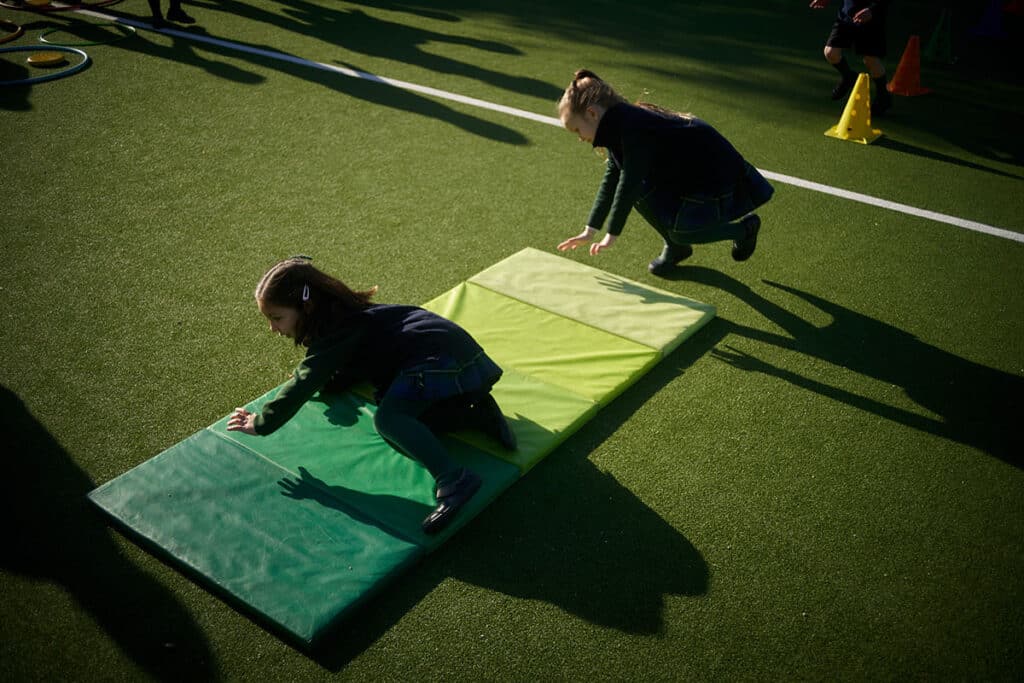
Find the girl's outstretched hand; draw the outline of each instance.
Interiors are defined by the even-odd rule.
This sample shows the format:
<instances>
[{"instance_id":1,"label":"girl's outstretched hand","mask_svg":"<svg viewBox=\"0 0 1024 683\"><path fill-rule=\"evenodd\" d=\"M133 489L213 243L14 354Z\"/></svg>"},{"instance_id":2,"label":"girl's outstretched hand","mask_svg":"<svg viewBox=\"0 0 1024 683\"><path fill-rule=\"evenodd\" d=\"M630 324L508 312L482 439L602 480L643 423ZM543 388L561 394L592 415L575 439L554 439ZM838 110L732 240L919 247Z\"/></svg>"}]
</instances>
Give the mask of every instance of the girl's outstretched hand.
<instances>
[{"instance_id":1,"label":"girl's outstretched hand","mask_svg":"<svg viewBox=\"0 0 1024 683\"><path fill-rule=\"evenodd\" d=\"M579 246L590 243L593 236L597 231L590 227L586 227L581 233L573 237L566 239L557 246L558 251L565 251L571 249L575 249Z\"/></svg>"},{"instance_id":2,"label":"girl's outstretched hand","mask_svg":"<svg viewBox=\"0 0 1024 683\"><path fill-rule=\"evenodd\" d=\"M607 234L600 242L590 245L590 255L596 255L602 251L611 247L614 243L617 237L611 234Z\"/></svg>"},{"instance_id":3,"label":"girl's outstretched hand","mask_svg":"<svg viewBox=\"0 0 1024 683\"><path fill-rule=\"evenodd\" d=\"M251 435L256 435L254 424L256 414L245 410L244 408L236 408L228 421L227 426L228 431L239 431Z\"/></svg>"}]
</instances>

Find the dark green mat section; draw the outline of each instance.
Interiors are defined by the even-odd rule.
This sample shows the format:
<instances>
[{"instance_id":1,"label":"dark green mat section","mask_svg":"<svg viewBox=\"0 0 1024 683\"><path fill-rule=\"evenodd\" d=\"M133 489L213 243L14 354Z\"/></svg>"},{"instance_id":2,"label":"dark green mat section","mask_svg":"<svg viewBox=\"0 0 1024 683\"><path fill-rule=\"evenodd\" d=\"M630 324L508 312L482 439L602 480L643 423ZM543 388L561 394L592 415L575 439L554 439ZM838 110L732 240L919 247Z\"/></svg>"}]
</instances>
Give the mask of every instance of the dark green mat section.
<instances>
[{"instance_id":1,"label":"dark green mat section","mask_svg":"<svg viewBox=\"0 0 1024 683\"><path fill-rule=\"evenodd\" d=\"M462 463L480 474L485 479L481 489L467 505L464 513L441 534L430 536L421 533L420 523L434 506L432 477L423 467L394 450L378 436L373 426L374 405L351 393L322 395L306 404L299 413L274 434L265 437L251 436L226 430L227 416L207 429L258 454L294 474L309 473L302 477L302 490L312 493L313 487L324 491L336 502L395 534L429 550L441 544L518 478L518 471L459 439L448 437L444 439L449 451ZM274 395L276 389L245 406L254 411Z\"/></svg>"},{"instance_id":2,"label":"dark green mat section","mask_svg":"<svg viewBox=\"0 0 1024 683\"><path fill-rule=\"evenodd\" d=\"M305 490L299 498L285 496L280 481L294 478L294 474L211 431L203 430L90 493L90 499L133 533L243 607L266 619L284 633L306 644L336 619L380 588L386 580L426 552L422 546L397 536L323 491Z\"/></svg>"},{"instance_id":3,"label":"dark green mat section","mask_svg":"<svg viewBox=\"0 0 1024 683\"><path fill-rule=\"evenodd\" d=\"M384 586L412 562L439 546L662 357L712 317L714 308L536 250L525 249L424 305L466 327L506 371L493 391L519 438L519 449L511 454L481 434L460 433L444 438L454 457L483 476L484 486L444 533L432 538L420 532L420 522L433 506L432 480L424 468L390 448L373 429L374 405L355 393L317 396L273 436L254 437L226 430L226 417L90 493L89 498L133 535L302 645L313 644L327 627ZM247 405L254 410L275 394L275 389Z\"/></svg>"}]
</instances>

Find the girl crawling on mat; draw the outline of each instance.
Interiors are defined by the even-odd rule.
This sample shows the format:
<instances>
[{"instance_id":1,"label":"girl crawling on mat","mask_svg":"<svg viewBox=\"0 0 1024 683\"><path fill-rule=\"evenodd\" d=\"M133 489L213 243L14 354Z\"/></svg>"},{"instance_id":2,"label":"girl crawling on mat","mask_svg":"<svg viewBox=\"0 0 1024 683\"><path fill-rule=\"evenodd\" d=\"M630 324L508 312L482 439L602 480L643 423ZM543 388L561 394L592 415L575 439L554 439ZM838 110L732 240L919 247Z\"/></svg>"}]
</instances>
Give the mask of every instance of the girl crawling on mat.
<instances>
[{"instance_id":1,"label":"girl crawling on mat","mask_svg":"<svg viewBox=\"0 0 1024 683\"><path fill-rule=\"evenodd\" d=\"M669 111L648 103L629 104L611 86L589 70L578 70L558 103L559 115L565 128L596 148L606 148L608 156L605 172L584 231L559 243L560 252L588 244L592 256L612 246L624 227L628 215L634 206L664 239L664 250L648 265L649 272L663 277L694 252L691 245L733 240L732 258L743 262L754 253L761 221L752 211L769 200L774 189L752 165L748 163L724 137L709 124L693 116ZM589 244L608 218L607 234L597 243Z\"/></svg>"},{"instance_id":2,"label":"girl crawling on mat","mask_svg":"<svg viewBox=\"0 0 1024 683\"><path fill-rule=\"evenodd\" d=\"M228 430L266 436L282 426L320 389L339 390L366 379L376 387L377 410L373 422L380 435L402 453L424 465L435 478L437 507L422 521L423 531L431 535L442 530L480 487L482 478L453 459L434 432L473 427L497 439L506 449L515 450L517 440L489 391L503 373L466 331L450 320L415 306L370 303L376 289L358 292L314 267L307 257L293 257L275 264L261 279L254 294L260 311L269 321L271 331L293 339L295 344L307 347L306 355L289 380L258 414L237 407L228 421Z\"/></svg>"}]
</instances>

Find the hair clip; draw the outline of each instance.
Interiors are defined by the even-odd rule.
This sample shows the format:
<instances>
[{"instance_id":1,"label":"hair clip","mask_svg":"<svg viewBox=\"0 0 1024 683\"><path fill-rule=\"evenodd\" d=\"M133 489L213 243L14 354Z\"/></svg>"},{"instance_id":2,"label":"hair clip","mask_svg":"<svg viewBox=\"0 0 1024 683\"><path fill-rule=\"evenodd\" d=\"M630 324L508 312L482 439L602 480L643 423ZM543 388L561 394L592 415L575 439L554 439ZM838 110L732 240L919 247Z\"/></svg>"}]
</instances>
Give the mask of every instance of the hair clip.
<instances>
[{"instance_id":1,"label":"hair clip","mask_svg":"<svg viewBox=\"0 0 1024 683\"><path fill-rule=\"evenodd\" d=\"M308 302L310 298L310 290L308 284L304 284L302 294L302 302Z\"/></svg>"}]
</instances>

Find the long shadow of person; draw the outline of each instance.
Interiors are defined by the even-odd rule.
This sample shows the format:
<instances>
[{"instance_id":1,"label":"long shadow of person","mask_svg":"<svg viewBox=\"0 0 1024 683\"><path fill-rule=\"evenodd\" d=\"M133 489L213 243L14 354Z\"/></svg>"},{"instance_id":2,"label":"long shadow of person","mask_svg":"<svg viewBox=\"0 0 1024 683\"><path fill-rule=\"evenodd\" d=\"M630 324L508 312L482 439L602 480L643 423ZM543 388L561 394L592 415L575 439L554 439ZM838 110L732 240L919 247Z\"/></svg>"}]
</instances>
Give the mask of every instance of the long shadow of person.
<instances>
[{"instance_id":1,"label":"long shadow of person","mask_svg":"<svg viewBox=\"0 0 1024 683\"><path fill-rule=\"evenodd\" d=\"M271 24L287 31L315 38L358 54L400 62L443 74L460 75L513 92L553 100L561 95L561 88L528 76L517 76L433 53L421 47L428 44L451 44L504 55L521 54L517 48L498 42L436 32L371 16L358 9L347 10L327 7L299 0L282 0L283 12L272 12L234 0L222 0L215 3L193 3L198 7L224 12Z\"/></svg>"},{"instance_id":2,"label":"long shadow of person","mask_svg":"<svg viewBox=\"0 0 1024 683\"><path fill-rule=\"evenodd\" d=\"M86 611L133 661L156 680L215 680L217 676L208 642L186 609L165 587L123 557L98 513L89 506L85 495L95 486L44 426L40 424L14 392L0 384L0 427L10 448L4 463L9 487L3 501L6 532L0 553L0 566L4 571L60 585ZM26 666L24 681L36 678L32 654L5 661L5 669ZM36 616L36 627L58 629L65 619ZM55 632L45 634L54 642L60 642L66 635ZM5 623L19 623L16 614L4 614ZM44 651L50 656L49 646L34 645ZM9 599L4 608L16 609ZM83 665L77 674L85 675Z\"/></svg>"},{"instance_id":3,"label":"long shadow of person","mask_svg":"<svg viewBox=\"0 0 1024 683\"><path fill-rule=\"evenodd\" d=\"M266 80L259 73L236 66L232 63L244 59L250 64L330 88L341 94L384 106L448 122L470 133L508 144L525 145L528 139L516 130L458 110L429 97L422 96L411 91L379 82L344 75L286 53L267 45L251 44L210 35L200 27L193 27L187 32L172 30L165 32L173 41L169 46L149 40L143 32L131 38L116 42L112 46L200 68L212 75L245 84L258 84ZM132 18L125 18L128 25L140 23ZM38 28L59 26L50 22ZM78 30L72 25L68 30Z\"/></svg>"},{"instance_id":4,"label":"long shadow of person","mask_svg":"<svg viewBox=\"0 0 1024 683\"><path fill-rule=\"evenodd\" d=\"M222 61L208 57L192 42L175 37L170 45L159 43L149 39L157 34L142 30L134 33L126 38L109 43L109 46L176 62L198 68L212 76L243 84L255 85L264 82L265 78L254 71L244 69L232 63L237 55L225 54L226 59ZM52 17L27 24L25 29L33 31L60 30L62 36L69 35L77 39L87 39L98 36L102 27L73 15L65 15L58 20ZM134 24L140 23L132 18L127 18ZM117 17L117 12L107 12Z\"/></svg>"},{"instance_id":5,"label":"long shadow of person","mask_svg":"<svg viewBox=\"0 0 1024 683\"><path fill-rule=\"evenodd\" d=\"M805 291L768 280L765 284L805 301L832 318L825 326L814 325L727 275L700 267L681 268L678 277L720 288L736 296L786 332L781 335L731 323L731 332L816 358L888 384L901 387L910 399L938 417L925 416L832 386L784 368L777 367L734 349L712 351L715 356L742 369L773 375L807 389L906 426L974 447L1017 467L1021 467L1024 454L1024 439L1016 426L1020 415L1020 397L1024 395L1024 378L970 361L927 343L905 331Z\"/></svg>"}]
</instances>

